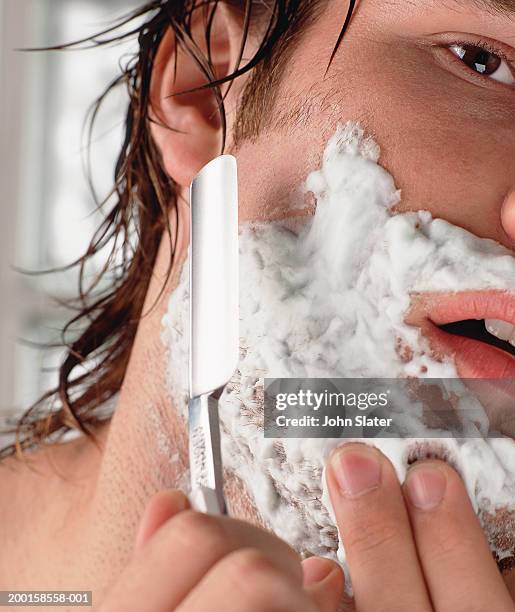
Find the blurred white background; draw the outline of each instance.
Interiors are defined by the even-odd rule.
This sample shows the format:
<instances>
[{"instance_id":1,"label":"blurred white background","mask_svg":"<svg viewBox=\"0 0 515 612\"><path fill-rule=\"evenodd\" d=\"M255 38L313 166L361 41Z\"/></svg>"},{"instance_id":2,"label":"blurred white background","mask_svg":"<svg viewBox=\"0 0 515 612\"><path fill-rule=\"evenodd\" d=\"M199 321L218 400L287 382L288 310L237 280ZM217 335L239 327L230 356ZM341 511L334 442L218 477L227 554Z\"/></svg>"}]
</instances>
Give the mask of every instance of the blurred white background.
<instances>
[{"instance_id":1,"label":"blurred white background","mask_svg":"<svg viewBox=\"0 0 515 612\"><path fill-rule=\"evenodd\" d=\"M55 366L60 358L61 352L31 348L20 340L43 342L54 340L68 315L48 297L48 293L71 298L77 293L77 276L75 272L43 276L27 276L13 271L12 266L40 270L68 264L83 253L99 220L85 177L83 125L89 106L113 77L119 73L118 62L122 55L135 49L136 42L91 50L72 51L20 52L16 48L45 46L76 40L100 31L116 18L143 4L142 0L0 0L0 69L2 86L0 92L0 162L1 184L0 217L0 414L11 416L25 409L56 381ZM121 143L124 117L127 101L121 92L109 98L99 121L92 152L96 189L101 196L111 188L116 156Z\"/></svg>"}]
</instances>

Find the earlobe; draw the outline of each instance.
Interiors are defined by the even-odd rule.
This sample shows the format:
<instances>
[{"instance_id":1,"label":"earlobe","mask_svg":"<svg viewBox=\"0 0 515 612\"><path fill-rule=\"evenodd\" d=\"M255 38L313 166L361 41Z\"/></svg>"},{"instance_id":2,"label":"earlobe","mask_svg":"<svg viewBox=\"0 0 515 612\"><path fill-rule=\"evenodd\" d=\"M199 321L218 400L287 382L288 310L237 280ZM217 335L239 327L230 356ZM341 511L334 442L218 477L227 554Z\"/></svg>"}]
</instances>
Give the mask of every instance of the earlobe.
<instances>
[{"instance_id":1,"label":"earlobe","mask_svg":"<svg viewBox=\"0 0 515 612\"><path fill-rule=\"evenodd\" d=\"M185 93L208 83L207 77L183 45L174 43L174 34L170 28L161 41L154 64L150 92L151 102L149 111L152 136L161 153L165 170L178 185L188 187L197 172L210 160L221 153L222 141L222 125L216 97L211 88ZM241 44L236 33L237 26L229 9L220 1L213 23L210 49L212 66L217 79L234 69L233 63L238 55L235 46ZM204 29L206 24L200 7L193 18L192 33L196 44L207 57Z\"/></svg>"}]
</instances>

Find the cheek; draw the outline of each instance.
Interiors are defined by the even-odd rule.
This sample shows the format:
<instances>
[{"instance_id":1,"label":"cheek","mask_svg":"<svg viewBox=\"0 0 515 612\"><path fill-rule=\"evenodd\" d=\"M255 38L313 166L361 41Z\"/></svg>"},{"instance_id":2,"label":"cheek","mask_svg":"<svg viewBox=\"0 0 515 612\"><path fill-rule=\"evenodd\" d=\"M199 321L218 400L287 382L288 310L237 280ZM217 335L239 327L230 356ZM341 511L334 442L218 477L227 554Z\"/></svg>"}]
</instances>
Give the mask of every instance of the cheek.
<instances>
[{"instance_id":1,"label":"cheek","mask_svg":"<svg viewBox=\"0 0 515 612\"><path fill-rule=\"evenodd\" d=\"M500 208L515 175L508 162L515 156L515 143L512 132L507 125L479 121L475 118L458 116L450 104L440 103L432 107L427 102L427 96L406 96L403 100L403 113L390 120L391 116L387 118L388 124L397 126L395 131L385 131L378 139L383 151L381 162L394 177L398 186L402 191L402 201L397 210L428 209L432 214L464 228L481 237L494 239L506 245L500 222Z\"/></svg>"},{"instance_id":2,"label":"cheek","mask_svg":"<svg viewBox=\"0 0 515 612\"><path fill-rule=\"evenodd\" d=\"M271 113L272 122L280 125L279 129L265 130L255 142L243 144L238 154L241 182L241 221L256 219L275 219L312 212L312 208L298 211L304 200L296 191L309 172L319 166L321 153L327 140L334 132L337 123L349 120L359 121L381 146L382 153L380 163L391 173L402 192L401 210L427 209L437 216L481 236L507 244L500 220L501 205L515 178L515 133L505 108L495 103L496 97L491 91L470 85L435 65L425 52L404 41L393 45L361 38L349 40L331 71L331 78L323 79L327 58L316 37L301 48L279 90L276 106ZM295 109L304 104L302 122L288 122L287 117L299 117ZM380 57L389 58L378 73L378 61Z\"/></svg>"},{"instance_id":3,"label":"cheek","mask_svg":"<svg viewBox=\"0 0 515 612\"><path fill-rule=\"evenodd\" d=\"M425 50L416 49L411 43L399 41L396 45L360 40L348 46L339 65L341 87L339 107L341 119L358 119L381 146L381 164L391 173L402 192L402 201L397 210L429 209L435 217L443 218L476 234L506 244L500 221L500 207L515 178L515 133L512 116L508 111L506 100L493 91L469 84L436 65ZM378 73L378 58L388 58L382 65ZM355 55L355 47L361 48L360 56ZM345 66L354 66L355 70L346 70Z\"/></svg>"},{"instance_id":4,"label":"cheek","mask_svg":"<svg viewBox=\"0 0 515 612\"><path fill-rule=\"evenodd\" d=\"M513 96L496 90L471 84L438 65L429 50L420 48L412 41L396 37L393 42L363 37L349 43L339 65L343 82L341 110L345 118L359 118L381 147L381 164L391 173L402 192L402 201L397 210L429 209L434 215L464 228L481 237L492 238L509 247L499 221L501 205L515 180L515 133L513 121Z\"/></svg>"},{"instance_id":5,"label":"cheek","mask_svg":"<svg viewBox=\"0 0 515 612\"><path fill-rule=\"evenodd\" d=\"M319 165L324 142L320 137L315 136L315 132L308 131L293 138L286 138L283 134L273 133L264 134L255 142L242 144L236 154L238 163L240 206L239 210L240 222L280 220L287 217L302 216L314 213L312 198L301 191L301 186L310 170L315 169Z\"/></svg>"}]
</instances>

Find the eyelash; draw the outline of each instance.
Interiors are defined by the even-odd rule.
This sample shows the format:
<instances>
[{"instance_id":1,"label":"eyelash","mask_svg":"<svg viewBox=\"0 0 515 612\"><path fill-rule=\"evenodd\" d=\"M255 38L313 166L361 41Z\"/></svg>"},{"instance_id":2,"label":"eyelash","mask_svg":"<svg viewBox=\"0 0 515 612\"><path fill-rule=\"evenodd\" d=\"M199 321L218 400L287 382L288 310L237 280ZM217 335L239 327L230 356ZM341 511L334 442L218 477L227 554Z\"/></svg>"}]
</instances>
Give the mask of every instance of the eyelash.
<instances>
[{"instance_id":1,"label":"eyelash","mask_svg":"<svg viewBox=\"0 0 515 612\"><path fill-rule=\"evenodd\" d=\"M512 59L510 59L504 51L492 44L492 41L488 40L468 40L452 39L452 41L446 42L445 45L438 45L450 55L452 60L456 62L470 74L479 79L492 83L493 79L490 78L472 70L451 51L450 47L454 45L463 46L472 46L483 49L491 54L495 55L508 64L515 77L515 64ZM504 87L510 87L501 83L500 83L498 84Z\"/></svg>"}]
</instances>

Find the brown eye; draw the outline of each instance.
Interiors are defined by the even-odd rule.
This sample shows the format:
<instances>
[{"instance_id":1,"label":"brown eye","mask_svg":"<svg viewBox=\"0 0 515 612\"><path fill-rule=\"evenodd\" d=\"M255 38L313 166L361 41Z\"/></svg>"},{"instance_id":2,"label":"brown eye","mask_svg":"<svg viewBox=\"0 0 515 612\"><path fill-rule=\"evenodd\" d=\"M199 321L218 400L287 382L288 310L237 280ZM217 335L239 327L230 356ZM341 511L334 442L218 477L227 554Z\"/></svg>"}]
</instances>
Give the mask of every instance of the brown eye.
<instances>
[{"instance_id":1,"label":"brown eye","mask_svg":"<svg viewBox=\"0 0 515 612\"><path fill-rule=\"evenodd\" d=\"M486 49L476 45L456 44L450 47L451 52L459 58L473 71L481 75L503 83L511 85L515 83L515 75L507 62L497 55Z\"/></svg>"},{"instance_id":2,"label":"brown eye","mask_svg":"<svg viewBox=\"0 0 515 612\"><path fill-rule=\"evenodd\" d=\"M499 68L502 62L502 59L487 50L477 46L471 45L453 45L451 49L469 68L485 76L493 75Z\"/></svg>"}]
</instances>

